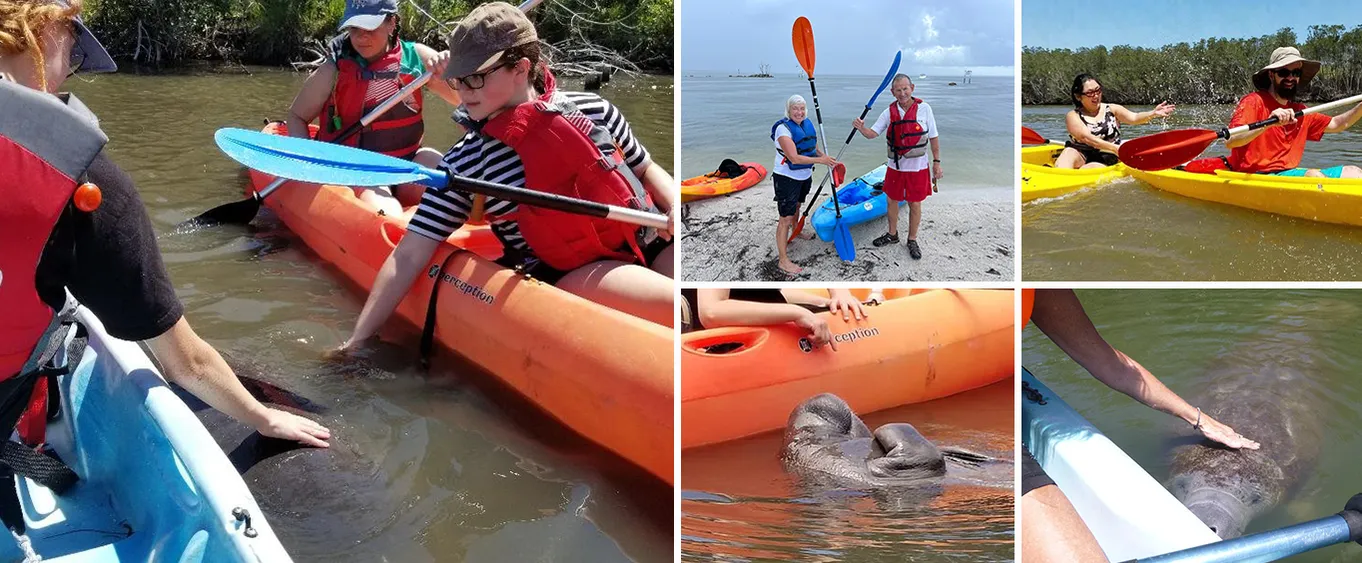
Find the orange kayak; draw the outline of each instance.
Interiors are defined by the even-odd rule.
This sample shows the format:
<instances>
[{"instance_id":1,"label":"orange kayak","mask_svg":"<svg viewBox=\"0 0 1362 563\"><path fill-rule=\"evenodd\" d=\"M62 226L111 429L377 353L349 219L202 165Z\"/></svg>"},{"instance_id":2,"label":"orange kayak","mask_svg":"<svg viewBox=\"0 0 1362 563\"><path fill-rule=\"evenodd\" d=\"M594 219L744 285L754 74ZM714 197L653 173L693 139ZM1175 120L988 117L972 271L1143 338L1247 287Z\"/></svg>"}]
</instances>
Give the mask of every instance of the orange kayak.
<instances>
[{"instance_id":1,"label":"orange kayak","mask_svg":"<svg viewBox=\"0 0 1362 563\"><path fill-rule=\"evenodd\" d=\"M568 427L671 484L673 480L673 330L583 299L495 264L489 258L500 254L500 245L485 225L458 230L437 250L397 309L397 316L419 328L423 324L432 289L440 282L435 337L437 341L497 377ZM351 188L290 182L265 199L265 204L320 257L365 291L371 290L377 272L405 232L407 217L381 216L372 206L359 200ZM250 170L254 190L260 190L275 178ZM264 131L283 135L283 124L270 124Z\"/></svg>"},{"instance_id":2,"label":"orange kayak","mask_svg":"<svg viewBox=\"0 0 1362 563\"><path fill-rule=\"evenodd\" d=\"M746 170L742 175L735 178L718 178L715 173L708 174L683 180L681 189L682 201L685 202L722 195L746 189L759 183L766 177L767 171L761 164L753 162L741 163Z\"/></svg>"},{"instance_id":3,"label":"orange kayak","mask_svg":"<svg viewBox=\"0 0 1362 563\"><path fill-rule=\"evenodd\" d=\"M840 315L825 314L839 347L836 352L826 348L805 352L804 332L792 324L764 327L721 327L681 335L681 412L683 449L724 442L784 428L789 413L800 402L823 391L843 397L856 413L869 413L897 406L937 399L997 382L1014 373L1014 296L1012 290L890 290L884 303L870 308L868 319L843 321Z\"/></svg>"}]
</instances>

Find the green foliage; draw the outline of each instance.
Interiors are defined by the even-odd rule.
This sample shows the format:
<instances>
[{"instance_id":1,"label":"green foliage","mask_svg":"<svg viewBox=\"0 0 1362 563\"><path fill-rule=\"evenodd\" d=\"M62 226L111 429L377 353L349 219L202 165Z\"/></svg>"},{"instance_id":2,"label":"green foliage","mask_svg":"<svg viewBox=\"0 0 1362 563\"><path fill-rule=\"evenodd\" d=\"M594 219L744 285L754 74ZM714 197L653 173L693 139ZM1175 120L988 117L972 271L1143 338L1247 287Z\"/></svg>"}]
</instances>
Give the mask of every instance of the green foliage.
<instances>
[{"instance_id":1,"label":"green foliage","mask_svg":"<svg viewBox=\"0 0 1362 563\"><path fill-rule=\"evenodd\" d=\"M1077 50L1026 47L1022 54L1022 104L1071 104L1070 91L1074 77L1082 73L1094 74L1102 81L1105 102L1148 105L1164 101L1185 104L1233 103L1252 90L1251 76L1266 64L1275 47L1296 46L1305 58L1322 61L1323 66L1301 101L1325 101L1359 93L1362 88L1362 25L1348 29L1342 25L1316 25L1309 28L1305 42L1301 44L1292 29L1284 28L1274 34L1242 39L1208 38L1196 42L1171 44L1156 49L1126 46L1081 48Z\"/></svg>"},{"instance_id":2,"label":"green foliage","mask_svg":"<svg viewBox=\"0 0 1362 563\"><path fill-rule=\"evenodd\" d=\"M338 33L336 28L344 11L345 0L92 0L87 3L87 21L116 59L159 68L174 67L196 59L279 65L313 58L306 48L319 46ZM674 0L545 0L531 15L543 40L553 44L572 36L618 52L644 69L668 71L672 68ZM469 11L484 0L403 0L399 5L403 38L425 43L439 50L444 48L444 36Z\"/></svg>"}]
</instances>

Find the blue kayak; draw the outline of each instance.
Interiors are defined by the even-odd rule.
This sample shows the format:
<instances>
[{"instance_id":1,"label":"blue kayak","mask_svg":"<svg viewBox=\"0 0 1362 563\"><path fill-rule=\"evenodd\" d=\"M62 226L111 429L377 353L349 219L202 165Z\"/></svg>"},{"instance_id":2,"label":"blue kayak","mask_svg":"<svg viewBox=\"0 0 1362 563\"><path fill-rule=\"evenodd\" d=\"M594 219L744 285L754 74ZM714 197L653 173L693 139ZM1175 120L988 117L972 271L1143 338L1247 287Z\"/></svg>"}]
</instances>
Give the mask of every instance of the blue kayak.
<instances>
[{"instance_id":1,"label":"blue kayak","mask_svg":"<svg viewBox=\"0 0 1362 563\"><path fill-rule=\"evenodd\" d=\"M840 204L843 223L849 226L866 222L885 216L887 212L887 198L881 189L887 168L883 164L875 169L837 189L837 200ZM825 241L832 241L836 219L836 210L831 197L812 213L812 223L819 238Z\"/></svg>"},{"instance_id":2,"label":"blue kayak","mask_svg":"<svg viewBox=\"0 0 1362 563\"><path fill-rule=\"evenodd\" d=\"M88 346L74 372L58 379L61 401L60 415L47 427L47 439L57 453L81 478L76 484L60 496L27 478L18 480L16 489L28 532L19 540L11 533L0 533L0 561L23 561L27 550L47 561L72 562L174 561L179 562L286 562L290 560L241 477L200 421L167 385L140 346L110 337L93 314L81 307L77 316L89 331Z\"/></svg>"}]
</instances>

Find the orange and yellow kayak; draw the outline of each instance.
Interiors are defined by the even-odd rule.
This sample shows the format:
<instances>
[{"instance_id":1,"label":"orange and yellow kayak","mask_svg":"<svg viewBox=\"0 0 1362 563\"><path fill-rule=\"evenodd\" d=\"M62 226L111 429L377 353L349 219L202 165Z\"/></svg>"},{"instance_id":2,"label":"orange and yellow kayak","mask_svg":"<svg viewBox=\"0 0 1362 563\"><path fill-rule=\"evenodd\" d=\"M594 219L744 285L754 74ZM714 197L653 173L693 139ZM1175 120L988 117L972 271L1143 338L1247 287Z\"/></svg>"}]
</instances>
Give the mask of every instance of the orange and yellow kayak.
<instances>
[{"instance_id":1,"label":"orange and yellow kayak","mask_svg":"<svg viewBox=\"0 0 1362 563\"><path fill-rule=\"evenodd\" d=\"M673 329L608 308L523 276L493 262L501 247L487 226L468 226L453 234L440 246L397 309L397 316L418 327L423 325L432 289L441 285L434 339L500 379L568 427L671 484L673 480ZM405 233L408 216L391 217L378 214L374 207L358 199L350 187L288 182L263 202L323 260L333 265L347 280L369 291L379 269ZM253 189L260 190L275 178L251 169ZM266 133L285 134L283 124L266 125Z\"/></svg>"},{"instance_id":2,"label":"orange and yellow kayak","mask_svg":"<svg viewBox=\"0 0 1362 563\"><path fill-rule=\"evenodd\" d=\"M1012 290L890 290L884 303L870 308L868 319L845 321L840 315L823 314L832 328L839 350L809 349L802 330L792 324L758 327L725 327L682 334L681 346L682 449L724 442L783 428L792 409L804 399L825 391L843 397L856 413L868 413L888 408L936 399L990 384L1012 376L1014 369L1014 298Z\"/></svg>"},{"instance_id":3,"label":"orange and yellow kayak","mask_svg":"<svg viewBox=\"0 0 1362 563\"><path fill-rule=\"evenodd\" d=\"M766 177L767 171L761 164L753 162L741 163L746 170L742 175L735 178L719 178L714 173L683 180L681 190L683 202L724 195L746 189L759 183Z\"/></svg>"}]
</instances>

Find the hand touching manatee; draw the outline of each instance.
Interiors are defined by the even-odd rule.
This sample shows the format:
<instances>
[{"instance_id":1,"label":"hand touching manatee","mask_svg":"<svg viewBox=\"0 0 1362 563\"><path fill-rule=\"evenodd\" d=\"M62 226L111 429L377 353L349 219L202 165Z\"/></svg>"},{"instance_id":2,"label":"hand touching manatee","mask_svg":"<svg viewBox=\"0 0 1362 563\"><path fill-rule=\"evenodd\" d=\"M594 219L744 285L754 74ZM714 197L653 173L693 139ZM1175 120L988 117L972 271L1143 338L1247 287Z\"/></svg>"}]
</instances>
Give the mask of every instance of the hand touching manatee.
<instances>
[{"instance_id":1,"label":"hand touching manatee","mask_svg":"<svg viewBox=\"0 0 1362 563\"><path fill-rule=\"evenodd\" d=\"M298 442L308 446L323 448L330 447L327 441L331 436L329 429L310 419L280 410L266 407L255 427L260 434L269 437Z\"/></svg>"},{"instance_id":2,"label":"hand touching manatee","mask_svg":"<svg viewBox=\"0 0 1362 563\"><path fill-rule=\"evenodd\" d=\"M1234 449L1243 449L1256 450L1260 448L1260 444L1239 434L1227 425L1219 422L1202 412L1199 430L1206 438Z\"/></svg>"}]
</instances>

